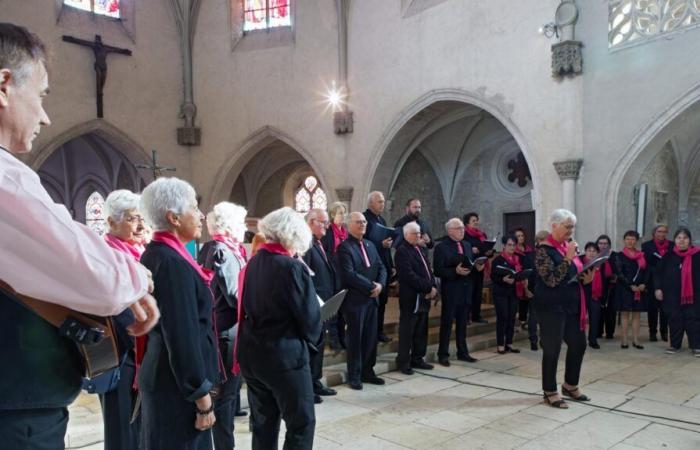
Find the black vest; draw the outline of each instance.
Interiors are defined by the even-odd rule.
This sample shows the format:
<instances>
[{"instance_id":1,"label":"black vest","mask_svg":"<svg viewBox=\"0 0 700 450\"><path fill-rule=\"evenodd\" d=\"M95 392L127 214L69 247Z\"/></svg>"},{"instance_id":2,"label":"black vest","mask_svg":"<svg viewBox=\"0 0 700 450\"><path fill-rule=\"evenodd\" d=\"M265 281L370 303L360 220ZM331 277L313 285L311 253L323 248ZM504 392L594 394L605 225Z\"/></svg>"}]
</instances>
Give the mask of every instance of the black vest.
<instances>
[{"instance_id":1,"label":"black vest","mask_svg":"<svg viewBox=\"0 0 700 450\"><path fill-rule=\"evenodd\" d=\"M20 304L0 290L0 357L3 367L0 377L0 410L66 407L72 403L80 392L83 370L83 363L76 345L72 341L60 336L56 328Z\"/></svg>"},{"instance_id":2,"label":"black vest","mask_svg":"<svg viewBox=\"0 0 700 450\"><path fill-rule=\"evenodd\" d=\"M570 314L580 313L580 308L581 292L579 282L569 283L569 280L576 275L577 271L575 264L571 262L566 275L559 284L553 287L547 286L539 273L537 274L537 278L533 302L533 306L536 310L558 312L564 312ZM552 261L555 267L563 262L564 258L557 250L550 246L544 244L539 248L544 250Z\"/></svg>"}]
</instances>

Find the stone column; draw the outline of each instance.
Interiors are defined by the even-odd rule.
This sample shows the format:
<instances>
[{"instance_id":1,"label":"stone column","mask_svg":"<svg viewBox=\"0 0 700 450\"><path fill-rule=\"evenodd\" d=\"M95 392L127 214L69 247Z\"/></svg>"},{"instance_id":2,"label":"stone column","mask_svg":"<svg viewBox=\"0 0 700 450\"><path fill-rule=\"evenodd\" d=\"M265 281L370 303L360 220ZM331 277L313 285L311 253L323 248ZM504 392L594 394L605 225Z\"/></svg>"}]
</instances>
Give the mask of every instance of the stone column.
<instances>
[{"instance_id":1,"label":"stone column","mask_svg":"<svg viewBox=\"0 0 700 450\"><path fill-rule=\"evenodd\" d=\"M576 180L578 179L583 161L582 159L574 159L572 160L559 161L553 163L556 170L562 182L562 194L561 207L569 210L576 214Z\"/></svg>"}]
</instances>

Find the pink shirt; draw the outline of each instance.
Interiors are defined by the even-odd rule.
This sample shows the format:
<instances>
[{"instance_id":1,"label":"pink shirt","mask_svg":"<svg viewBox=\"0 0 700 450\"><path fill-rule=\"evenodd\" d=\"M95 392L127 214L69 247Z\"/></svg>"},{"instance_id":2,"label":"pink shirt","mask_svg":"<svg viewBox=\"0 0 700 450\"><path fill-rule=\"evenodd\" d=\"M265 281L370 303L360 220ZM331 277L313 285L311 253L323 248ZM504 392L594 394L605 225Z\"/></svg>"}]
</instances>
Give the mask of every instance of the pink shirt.
<instances>
[{"instance_id":1,"label":"pink shirt","mask_svg":"<svg viewBox=\"0 0 700 450\"><path fill-rule=\"evenodd\" d=\"M39 175L0 146L0 278L9 284L19 293L86 313L104 316L118 314L147 293L148 281L146 271L132 258L109 247L101 237L84 225L73 221L65 206L54 203L40 182Z\"/></svg>"}]
</instances>

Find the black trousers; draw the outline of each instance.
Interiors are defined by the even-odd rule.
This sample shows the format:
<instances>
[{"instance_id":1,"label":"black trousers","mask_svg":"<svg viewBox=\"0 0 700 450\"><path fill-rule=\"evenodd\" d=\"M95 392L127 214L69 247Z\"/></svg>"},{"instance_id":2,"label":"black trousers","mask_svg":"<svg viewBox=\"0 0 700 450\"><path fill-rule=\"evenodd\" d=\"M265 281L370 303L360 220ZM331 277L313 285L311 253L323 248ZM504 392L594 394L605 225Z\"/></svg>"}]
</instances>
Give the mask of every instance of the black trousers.
<instances>
[{"instance_id":1,"label":"black trousers","mask_svg":"<svg viewBox=\"0 0 700 450\"><path fill-rule=\"evenodd\" d=\"M276 450L278 446L278 438L281 418L285 421L286 430L284 445L284 450L312 450L316 419L315 418L313 391L309 366L305 365L300 368L288 370L274 370L252 367L244 368L242 373L247 383L251 412L252 450Z\"/></svg>"},{"instance_id":2,"label":"black trousers","mask_svg":"<svg viewBox=\"0 0 700 450\"><path fill-rule=\"evenodd\" d=\"M399 322L399 347L396 361L399 369L404 369L410 367L410 365L422 362L427 352L428 324L428 311L415 313L409 310L401 310Z\"/></svg>"},{"instance_id":3,"label":"black trousers","mask_svg":"<svg viewBox=\"0 0 700 450\"><path fill-rule=\"evenodd\" d=\"M527 322L528 316L529 306L530 300L526 299L519 299L518 302L518 320L522 322Z\"/></svg>"},{"instance_id":4,"label":"black trousers","mask_svg":"<svg viewBox=\"0 0 700 450\"><path fill-rule=\"evenodd\" d=\"M387 289L383 289L378 298L377 322L378 328L378 336L384 334L383 328L384 324L385 312L386 306L388 302L388 287Z\"/></svg>"},{"instance_id":5,"label":"black trousers","mask_svg":"<svg viewBox=\"0 0 700 450\"><path fill-rule=\"evenodd\" d=\"M513 343L514 327L518 305L518 298L514 295L501 296L494 295L494 301L497 318L497 328L496 333L498 346L510 345Z\"/></svg>"},{"instance_id":6,"label":"black trousers","mask_svg":"<svg viewBox=\"0 0 700 450\"><path fill-rule=\"evenodd\" d=\"M532 305L533 303L531 298L529 304L528 329L528 333L529 339L531 343L536 344L538 340L537 330L538 322L535 310Z\"/></svg>"},{"instance_id":7,"label":"black trousers","mask_svg":"<svg viewBox=\"0 0 700 450\"><path fill-rule=\"evenodd\" d=\"M41 409L15 410L0 410L0 447L4 449L39 450L63 450L65 446L64 442L68 421L68 408L43 408Z\"/></svg>"},{"instance_id":8,"label":"black trousers","mask_svg":"<svg viewBox=\"0 0 700 450\"><path fill-rule=\"evenodd\" d=\"M661 303L654 298L650 297L648 300L648 323L650 336L656 336L658 330L661 334L664 337L668 331L668 322L666 314L663 309Z\"/></svg>"},{"instance_id":9,"label":"black trousers","mask_svg":"<svg viewBox=\"0 0 700 450\"><path fill-rule=\"evenodd\" d=\"M370 298L364 305L353 304L343 308L343 315L347 323L346 338L346 347L348 382L361 382L362 378L374 375L374 366L376 362L377 348L377 302Z\"/></svg>"},{"instance_id":10,"label":"black trousers","mask_svg":"<svg viewBox=\"0 0 700 450\"><path fill-rule=\"evenodd\" d=\"M441 312L439 336L438 358L449 358L449 342L451 337L452 323L455 322L457 357L469 356L469 352L467 342L467 325L469 310L469 303L452 299L443 298L441 306Z\"/></svg>"},{"instance_id":11,"label":"black trousers","mask_svg":"<svg viewBox=\"0 0 700 450\"><path fill-rule=\"evenodd\" d=\"M325 330L323 330L319 339L315 344L318 351L316 352L310 351L310 373L314 392L324 387L321 382L323 365L323 361L325 341Z\"/></svg>"},{"instance_id":12,"label":"black trousers","mask_svg":"<svg viewBox=\"0 0 700 450\"><path fill-rule=\"evenodd\" d=\"M583 357L586 350L586 337L584 331L580 329L580 319L578 314L568 314L560 312L537 310L537 316L540 327L541 343L543 352L542 363L542 382L543 390L549 392L557 391L556 373L562 342L566 342L567 348L564 382L571 386L578 386Z\"/></svg>"},{"instance_id":13,"label":"black trousers","mask_svg":"<svg viewBox=\"0 0 700 450\"><path fill-rule=\"evenodd\" d=\"M599 334L601 318L601 312L602 310L600 301L593 300L589 300L587 303L588 314L589 318L588 341L591 344L597 344L597 339Z\"/></svg>"},{"instance_id":14,"label":"black trousers","mask_svg":"<svg viewBox=\"0 0 700 450\"><path fill-rule=\"evenodd\" d=\"M698 305L675 306L668 308L668 320L670 327L670 346L679 350L682 346L684 334L687 334L690 349L700 349L700 317Z\"/></svg>"},{"instance_id":15,"label":"black trousers","mask_svg":"<svg viewBox=\"0 0 700 450\"><path fill-rule=\"evenodd\" d=\"M470 307L471 317L472 321L476 321L481 319L481 311L483 283L483 272L478 273L480 274L474 276L473 281L473 288L471 300L471 309Z\"/></svg>"},{"instance_id":16,"label":"black trousers","mask_svg":"<svg viewBox=\"0 0 700 450\"><path fill-rule=\"evenodd\" d=\"M617 311L614 305L614 299L615 291L614 293L615 286L609 289L607 302L601 313L601 316L604 323L604 330L606 338L612 339L614 336L617 320Z\"/></svg>"},{"instance_id":17,"label":"black trousers","mask_svg":"<svg viewBox=\"0 0 700 450\"><path fill-rule=\"evenodd\" d=\"M99 396L102 408L104 427L104 450L135 450L139 448L140 420L140 413L134 424L130 423L132 412L136 401L137 393L132 388L136 369L133 354L131 350L127 355L121 370L119 382L115 390Z\"/></svg>"},{"instance_id":18,"label":"black trousers","mask_svg":"<svg viewBox=\"0 0 700 450\"><path fill-rule=\"evenodd\" d=\"M229 450L233 449L235 445L234 434L234 421L235 413L239 408L241 379L240 375L234 375L229 372L227 381L220 386L219 394L214 401L214 412L216 421L212 431L215 450Z\"/></svg>"}]
</instances>

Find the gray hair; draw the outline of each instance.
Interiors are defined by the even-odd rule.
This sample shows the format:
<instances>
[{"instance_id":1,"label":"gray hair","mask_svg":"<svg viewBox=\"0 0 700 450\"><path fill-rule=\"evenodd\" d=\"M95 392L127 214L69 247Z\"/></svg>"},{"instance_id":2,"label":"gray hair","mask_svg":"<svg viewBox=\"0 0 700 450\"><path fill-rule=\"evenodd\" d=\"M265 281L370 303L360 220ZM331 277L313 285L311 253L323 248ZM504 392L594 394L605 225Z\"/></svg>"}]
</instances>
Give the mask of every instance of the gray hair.
<instances>
[{"instance_id":1,"label":"gray hair","mask_svg":"<svg viewBox=\"0 0 700 450\"><path fill-rule=\"evenodd\" d=\"M328 211L331 218L335 216L339 208L343 208L344 209L346 214L347 214L348 210L347 206L342 202L334 202L328 207Z\"/></svg>"},{"instance_id":2,"label":"gray hair","mask_svg":"<svg viewBox=\"0 0 700 450\"><path fill-rule=\"evenodd\" d=\"M210 234L219 234L228 231L233 231L235 227L243 223L247 215L247 210L242 206L229 202L220 202L214 206L212 210L206 215L207 228Z\"/></svg>"},{"instance_id":3,"label":"gray hair","mask_svg":"<svg viewBox=\"0 0 700 450\"><path fill-rule=\"evenodd\" d=\"M140 209L144 215L148 224L150 224L154 231L169 231L170 225L166 217L167 212L172 212L176 214L181 214L190 208L195 207L197 203L196 193L193 187L187 182L177 178L174 177L170 178L159 178L147 186L143 191L141 195Z\"/></svg>"},{"instance_id":4,"label":"gray hair","mask_svg":"<svg viewBox=\"0 0 700 450\"><path fill-rule=\"evenodd\" d=\"M21 86L31 74L37 64L42 63L46 66L46 47L40 38L23 27L9 23L0 23L0 69L9 69L12 73L15 86Z\"/></svg>"},{"instance_id":5,"label":"gray hair","mask_svg":"<svg viewBox=\"0 0 700 450\"><path fill-rule=\"evenodd\" d=\"M463 227L464 227L464 223L458 218L457 217L449 219L445 224L445 228L448 232L450 228L458 226Z\"/></svg>"},{"instance_id":6,"label":"gray hair","mask_svg":"<svg viewBox=\"0 0 700 450\"><path fill-rule=\"evenodd\" d=\"M301 255L305 253L309 248L312 237L310 229L300 213L289 207L283 207L268 214L258 222L258 230L264 235L267 240L278 243L291 252Z\"/></svg>"},{"instance_id":7,"label":"gray hair","mask_svg":"<svg viewBox=\"0 0 700 450\"><path fill-rule=\"evenodd\" d=\"M105 217L109 217L116 222L121 222L127 212L139 209L140 197L139 195L125 189L117 190L110 193L105 200L104 209Z\"/></svg>"},{"instance_id":8,"label":"gray hair","mask_svg":"<svg viewBox=\"0 0 700 450\"><path fill-rule=\"evenodd\" d=\"M305 219L307 223L309 223L313 220L318 218L320 214L327 214L327 213L324 209L318 208L313 208L306 214Z\"/></svg>"},{"instance_id":9,"label":"gray hair","mask_svg":"<svg viewBox=\"0 0 700 450\"><path fill-rule=\"evenodd\" d=\"M566 209L555 209L551 214L549 218L550 224L561 224L570 219L575 226L577 219L574 213Z\"/></svg>"},{"instance_id":10,"label":"gray hair","mask_svg":"<svg viewBox=\"0 0 700 450\"><path fill-rule=\"evenodd\" d=\"M406 223L403 227L403 234L405 239L406 235L412 231L416 231L420 232L421 230L420 225L416 222L414 221Z\"/></svg>"},{"instance_id":11,"label":"gray hair","mask_svg":"<svg viewBox=\"0 0 700 450\"><path fill-rule=\"evenodd\" d=\"M375 197L380 196L378 195L384 196L384 194L380 191L373 191L369 193L367 199L367 205L369 206Z\"/></svg>"}]
</instances>

